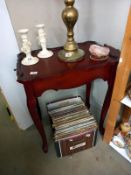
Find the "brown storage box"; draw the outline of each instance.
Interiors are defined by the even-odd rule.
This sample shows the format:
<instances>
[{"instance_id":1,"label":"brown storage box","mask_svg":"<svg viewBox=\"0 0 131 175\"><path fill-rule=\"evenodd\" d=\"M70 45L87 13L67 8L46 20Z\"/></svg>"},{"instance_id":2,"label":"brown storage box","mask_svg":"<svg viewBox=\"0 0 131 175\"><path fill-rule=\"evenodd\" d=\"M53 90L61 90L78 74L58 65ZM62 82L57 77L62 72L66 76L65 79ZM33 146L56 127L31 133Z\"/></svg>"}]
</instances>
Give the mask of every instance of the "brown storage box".
<instances>
[{"instance_id":1,"label":"brown storage box","mask_svg":"<svg viewBox=\"0 0 131 175\"><path fill-rule=\"evenodd\" d=\"M54 139L57 153L59 157L61 157L75 153L92 147L95 143L97 125L96 121L94 117L89 111L85 105L81 97L73 97L71 98L62 100L55 102L53 102L47 105L48 113L51 119L51 122L54 129Z\"/></svg>"},{"instance_id":2,"label":"brown storage box","mask_svg":"<svg viewBox=\"0 0 131 175\"><path fill-rule=\"evenodd\" d=\"M92 130L85 132L87 133L82 133L78 135L73 136L69 138L66 138L62 140L60 140L56 142L55 143L56 151L58 156L61 157L68 155L71 155L72 154L80 151L83 150L90 148L95 145L97 130L96 129L92 129Z\"/></svg>"}]
</instances>

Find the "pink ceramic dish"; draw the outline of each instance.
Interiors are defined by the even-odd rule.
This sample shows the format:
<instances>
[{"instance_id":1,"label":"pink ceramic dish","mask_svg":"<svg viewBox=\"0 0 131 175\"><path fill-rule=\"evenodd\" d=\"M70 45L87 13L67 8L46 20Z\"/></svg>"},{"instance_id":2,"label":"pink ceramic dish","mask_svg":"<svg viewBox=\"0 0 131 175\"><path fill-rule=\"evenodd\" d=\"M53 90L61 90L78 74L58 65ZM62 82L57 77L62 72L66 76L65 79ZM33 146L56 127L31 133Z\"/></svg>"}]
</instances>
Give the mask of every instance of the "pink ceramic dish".
<instances>
[{"instance_id":1,"label":"pink ceramic dish","mask_svg":"<svg viewBox=\"0 0 131 175\"><path fill-rule=\"evenodd\" d=\"M111 50L107 47L101 46L94 44L92 44L89 49L89 51L91 54L91 55L99 58L108 56L110 51Z\"/></svg>"}]
</instances>

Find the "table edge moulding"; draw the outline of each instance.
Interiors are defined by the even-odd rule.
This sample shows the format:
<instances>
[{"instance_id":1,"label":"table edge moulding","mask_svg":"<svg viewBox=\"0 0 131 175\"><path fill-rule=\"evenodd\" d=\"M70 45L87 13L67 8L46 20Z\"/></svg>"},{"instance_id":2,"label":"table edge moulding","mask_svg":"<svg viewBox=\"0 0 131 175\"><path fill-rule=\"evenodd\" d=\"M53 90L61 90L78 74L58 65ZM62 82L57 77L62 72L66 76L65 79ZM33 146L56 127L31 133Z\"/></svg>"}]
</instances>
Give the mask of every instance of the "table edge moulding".
<instances>
[{"instance_id":1,"label":"table edge moulding","mask_svg":"<svg viewBox=\"0 0 131 175\"><path fill-rule=\"evenodd\" d=\"M84 50L85 54L82 60L77 62L72 63L68 63L61 61L58 57L58 53L61 48L59 47L51 49L54 53L52 57L44 59L40 58L38 63L34 65L29 66L25 66L21 64L21 60L25 57L24 53L18 54L17 69L17 81L22 84L23 84L25 91L27 99L27 104L29 111L34 123L40 134L43 142L43 148L44 152L48 152L48 146L46 137L43 125L41 120L39 104L38 105L37 97L41 96L46 90L52 89L56 90L63 89L67 89L77 87L82 85L86 85L86 104L88 108L90 106L89 101L91 86L92 81L96 79L100 78L108 82L108 89L106 95L101 112L101 115L99 125L100 132L103 134L104 132L103 124L105 119L110 102L112 93L116 70L118 64L120 52L111 46L107 46L111 49L107 60L99 61L95 61L90 59L90 54L89 49L90 45L97 42L88 41L83 43L78 44L80 48ZM36 56L39 50L34 50L36 51L32 51L32 56Z\"/></svg>"}]
</instances>

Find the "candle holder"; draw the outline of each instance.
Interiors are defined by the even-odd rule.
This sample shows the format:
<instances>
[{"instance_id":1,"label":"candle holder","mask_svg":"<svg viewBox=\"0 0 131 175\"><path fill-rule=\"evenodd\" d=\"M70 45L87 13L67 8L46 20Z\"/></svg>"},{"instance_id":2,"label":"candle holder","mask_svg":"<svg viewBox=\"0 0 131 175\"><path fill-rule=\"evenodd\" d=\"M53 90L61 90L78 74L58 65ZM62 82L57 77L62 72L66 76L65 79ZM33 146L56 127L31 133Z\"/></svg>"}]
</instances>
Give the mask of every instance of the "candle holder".
<instances>
[{"instance_id":1,"label":"candle holder","mask_svg":"<svg viewBox=\"0 0 131 175\"><path fill-rule=\"evenodd\" d=\"M25 53L26 55L22 61L21 62L22 64L28 66L36 64L39 60L37 57L33 57L31 54L31 42L28 40L27 35L29 30L27 29L21 29L17 32L21 35L22 43L21 51Z\"/></svg>"},{"instance_id":2,"label":"candle holder","mask_svg":"<svg viewBox=\"0 0 131 175\"><path fill-rule=\"evenodd\" d=\"M36 25L37 30L38 28L38 36L39 42L42 48L42 52L41 50L37 55L39 58L47 58L52 56L53 54L53 52L48 50L47 51L46 44L46 34L44 30L44 26L45 28L44 24L38 24L39 25Z\"/></svg>"},{"instance_id":3,"label":"candle holder","mask_svg":"<svg viewBox=\"0 0 131 175\"><path fill-rule=\"evenodd\" d=\"M80 60L84 57L81 57L84 55L84 51L78 48L78 46L74 39L74 34L73 29L76 22L78 18L78 12L74 6L73 7L75 0L65 0L65 2L66 8L63 10L62 15L63 20L67 28L67 40L64 46L64 49L59 52L58 55L61 60L67 62L75 62Z\"/></svg>"}]
</instances>

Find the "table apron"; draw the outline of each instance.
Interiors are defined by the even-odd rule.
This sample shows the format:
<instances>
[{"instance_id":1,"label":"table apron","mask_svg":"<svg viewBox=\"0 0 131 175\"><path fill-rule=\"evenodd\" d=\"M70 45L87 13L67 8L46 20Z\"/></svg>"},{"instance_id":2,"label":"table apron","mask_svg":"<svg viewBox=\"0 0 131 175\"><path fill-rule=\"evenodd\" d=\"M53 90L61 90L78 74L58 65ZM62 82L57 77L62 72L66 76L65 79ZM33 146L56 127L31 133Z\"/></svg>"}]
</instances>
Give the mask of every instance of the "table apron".
<instances>
[{"instance_id":1,"label":"table apron","mask_svg":"<svg viewBox=\"0 0 131 175\"><path fill-rule=\"evenodd\" d=\"M31 88L35 97L41 96L42 93L47 90L52 89L56 90L63 89L68 89L78 87L82 85L88 84L89 83L97 79L103 79L105 81L110 81L111 77L108 72L105 73L101 72L97 72L97 74L93 72L91 73L93 74L83 73L84 74L80 73L79 75L74 76L73 74L69 75L69 74L64 76L56 77L56 76L51 78L40 80L33 81L30 84L32 88ZM73 78L76 77L75 79Z\"/></svg>"}]
</instances>

